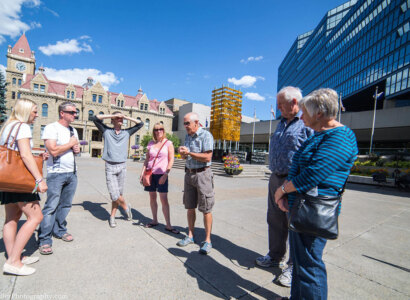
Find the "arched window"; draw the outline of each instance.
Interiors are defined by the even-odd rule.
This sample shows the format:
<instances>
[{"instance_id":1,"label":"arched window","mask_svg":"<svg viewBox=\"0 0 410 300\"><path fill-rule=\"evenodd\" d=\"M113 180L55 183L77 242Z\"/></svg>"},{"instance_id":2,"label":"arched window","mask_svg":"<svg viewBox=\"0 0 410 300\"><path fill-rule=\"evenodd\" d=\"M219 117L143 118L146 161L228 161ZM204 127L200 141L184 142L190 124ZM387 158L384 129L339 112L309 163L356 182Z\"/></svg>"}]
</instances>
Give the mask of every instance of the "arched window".
<instances>
[{"instance_id":1,"label":"arched window","mask_svg":"<svg viewBox=\"0 0 410 300\"><path fill-rule=\"evenodd\" d=\"M71 99L74 99L74 91L72 91L71 94Z\"/></svg>"},{"instance_id":2,"label":"arched window","mask_svg":"<svg viewBox=\"0 0 410 300\"><path fill-rule=\"evenodd\" d=\"M94 111L93 110L89 110L88 113L88 120L92 120L93 114L94 116Z\"/></svg>"},{"instance_id":3,"label":"arched window","mask_svg":"<svg viewBox=\"0 0 410 300\"><path fill-rule=\"evenodd\" d=\"M67 99L71 98L70 97L70 91L67 91Z\"/></svg>"},{"instance_id":4,"label":"arched window","mask_svg":"<svg viewBox=\"0 0 410 300\"><path fill-rule=\"evenodd\" d=\"M150 120L147 118L145 121L145 129L148 130L149 130L150 126Z\"/></svg>"},{"instance_id":5,"label":"arched window","mask_svg":"<svg viewBox=\"0 0 410 300\"><path fill-rule=\"evenodd\" d=\"M117 106L120 106L120 100L117 101Z\"/></svg>"},{"instance_id":6,"label":"arched window","mask_svg":"<svg viewBox=\"0 0 410 300\"><path fill-rule=\"evenodd\" d=\"M77 107L76 112L78 113L75 115L75 119L78 120L79 118L80 111Z\"/></svg>"},{"instance_id":7,"label":"arched window","mask_svg":"<svg viewBox=\"0 0 410 300\"><path fill-rule=\"evenodd\" d=\"M121 101L121 107L125 106L124 105L124 101Z\"/></svg>"},{"instance_id":8,"label":"arched window","mask_svg":"<svg viewBox=\"0 0 410 300\"><path fill-rule=\"evenodd\" d=\"M42 104L42 117L48 117L48 104Z\"/></svg>"}]
</instances>

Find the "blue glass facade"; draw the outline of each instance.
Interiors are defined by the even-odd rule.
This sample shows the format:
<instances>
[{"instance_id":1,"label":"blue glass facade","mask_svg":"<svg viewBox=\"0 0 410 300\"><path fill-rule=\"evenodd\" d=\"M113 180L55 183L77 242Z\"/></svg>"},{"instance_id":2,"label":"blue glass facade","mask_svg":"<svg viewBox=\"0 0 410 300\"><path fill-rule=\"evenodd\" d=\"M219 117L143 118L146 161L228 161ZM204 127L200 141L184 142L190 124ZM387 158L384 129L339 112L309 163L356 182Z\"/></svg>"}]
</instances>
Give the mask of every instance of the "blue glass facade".
<instances>
[{"instance_id":1,"label":"blue glass facade","mask_svg":"<svg viewBox=\"0 0 410 300\"><path fill-rule=\"evenodd\" d=\"M384 92L384 106L395 107L410 105L410 76L409 72L410 50L410 0L351 0L329 11L323 18L315 29L297 37L280 66L278 72L278 90L285 86L291 85L300 87L305 95L320 87L330 87L342 94L343 103L348 111L372 110L373 106L372 98L378 85L378 92ZM378 108L383 108L383 101L379 101Z\"/></svg>"}]
</instances>

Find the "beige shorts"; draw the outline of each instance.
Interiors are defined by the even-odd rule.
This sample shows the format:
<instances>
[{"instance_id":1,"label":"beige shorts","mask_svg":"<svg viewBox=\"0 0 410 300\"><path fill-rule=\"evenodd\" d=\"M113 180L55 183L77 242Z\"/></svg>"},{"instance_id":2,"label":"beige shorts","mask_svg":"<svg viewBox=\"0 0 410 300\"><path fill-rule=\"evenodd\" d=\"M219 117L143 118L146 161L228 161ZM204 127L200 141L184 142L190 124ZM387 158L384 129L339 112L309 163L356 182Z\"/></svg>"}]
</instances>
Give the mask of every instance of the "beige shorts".
<instances>
[{"instance_id":1,"label":"beige shorts","mask_svg":"<svg viewBox=\"0 0 410 300\"><path fill-rule=\"evenodd\" d=\"M214 193L213 174L210 168L206 168L203 172L193 173L186 172L184 180L184 189L183 202L186 209L194 209L198 207L198 210L204 213L210 213L212 209L215 202Z\"/></svg>"}]
</instances>

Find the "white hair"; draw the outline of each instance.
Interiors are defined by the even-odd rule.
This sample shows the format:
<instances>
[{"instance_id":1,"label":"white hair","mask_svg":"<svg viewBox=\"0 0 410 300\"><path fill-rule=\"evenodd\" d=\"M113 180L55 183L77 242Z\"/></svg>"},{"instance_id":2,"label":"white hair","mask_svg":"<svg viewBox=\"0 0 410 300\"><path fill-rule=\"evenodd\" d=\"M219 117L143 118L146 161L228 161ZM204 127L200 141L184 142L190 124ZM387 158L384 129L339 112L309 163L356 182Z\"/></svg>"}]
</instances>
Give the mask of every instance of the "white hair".
<instances>
[{"instance_id":1,"label":"white hair","mask_svg":"<svg viewBox=\"0 0 410 300\"><path fill-rule=\"evenodd\" d=\"M302 93L300 89L296 87L290 86L285 86L287 87L283 87L278 93L277 96L281 95L286 101L290 102L294 99L295 99L299 102L303 97L302 98Z\"/></svg>"},{"instance_id":2,"label":"white hair","mask_svg":"<svg viewBox=\"0 0 410 300\"><path fill-rule=\"evenodd\" d=\"M189 112L191 113L188 113L184 116L186 117L190 117L188 118L192 121L198 121L199 119L199 115L195 112Z\"/></svg>"},{"instance_id":3,"label":"white hair","mask_svg":"<svg viewBox=\"0 0 410 300\"><path fill-rule=\"evenodd\" d=\"M338 111L338 95L336 91L332 89L328 88L322 88L312 92L300 101L300 105L305 108L307 112L311 117L319 113L322 113L324 117L333 119L336 118Z\"/></svg>"}]
</instances>

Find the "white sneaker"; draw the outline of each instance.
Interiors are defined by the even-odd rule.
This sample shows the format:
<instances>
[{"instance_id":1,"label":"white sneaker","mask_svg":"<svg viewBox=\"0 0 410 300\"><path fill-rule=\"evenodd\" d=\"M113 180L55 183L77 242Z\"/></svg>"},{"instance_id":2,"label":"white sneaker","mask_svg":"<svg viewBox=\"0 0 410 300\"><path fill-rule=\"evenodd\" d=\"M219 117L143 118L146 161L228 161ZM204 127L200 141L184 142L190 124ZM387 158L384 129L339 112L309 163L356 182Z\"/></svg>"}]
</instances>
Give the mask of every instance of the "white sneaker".
<instances>
[{"instance_id":1,"label":"white sneaker","mask_svg":"<svg viewBox=\"0 0 410 300\"><path fill-rule=\"evenodd\" d=\"M5 263L3 267L3 273L11 275L24 276L30 275L34 273L35 273L36 270L33 268L26 266L28 265L23 265L23 266L19 268L11 265L7 263Z\"/></svg>"},{"instance_id":2,"label":"white sneaker","mask_svg":"<svg viewBox=\"0 0 410 300\"><path fill-rule=\"evenodd\" d=\"M259 257L255 260L256 264L262 267L281 267L283 266L283 262L282 261L278 261L273 259L267 254L268 255Z\"/></svg>"},{"instance_id":3,"label":"white sneaker","mask_svg":"<svg viewBox=\"0 0 410 300\"><path fill-rule=\"evenodd\" d=\"M109 221L109 225L111 228L115 228L117 225L115 218L115 217L110 216Z\"/></svg>"},{"instance_id":4,"label":"white sneaker","mask_svg":"<svg viewBox=\"0 0 410 300\"><path fill-rule=\"evenodd\" d=\"M291 286L292 277L293 265L289 264L285 269L284 268L281 274L278 278L277 280L282 286L289 287Z\"/></svg>"},{"instance_id":5,"label":"white sneaker","mask_svg":"<svg viewBox=\"0 0 410 300\"><path fill-rule=\"evenodd\" d=\"M28 265L33 264L39 261L39 257L33 257L25 256L21 261L23 264Z\"/></svg>"},{"instance_id":6,"label":"white sneaker","mask_svg":"<svg viewBox=\"0 0 410 300\"><path fill-rule=\"evenodd\" d=\"M132 212L130 203L128 203L126 213L127 219L128 221L132 221Z\"/></svg>"}]
</instances>

